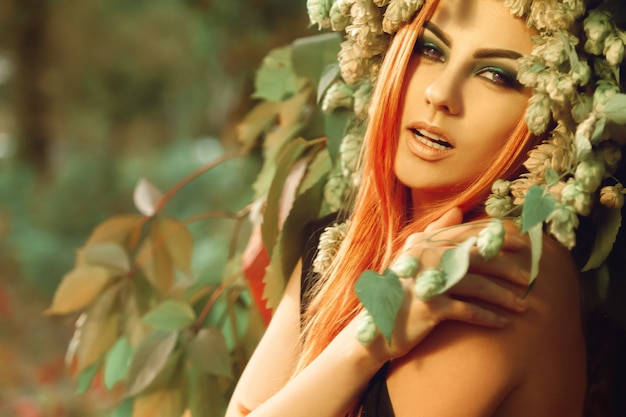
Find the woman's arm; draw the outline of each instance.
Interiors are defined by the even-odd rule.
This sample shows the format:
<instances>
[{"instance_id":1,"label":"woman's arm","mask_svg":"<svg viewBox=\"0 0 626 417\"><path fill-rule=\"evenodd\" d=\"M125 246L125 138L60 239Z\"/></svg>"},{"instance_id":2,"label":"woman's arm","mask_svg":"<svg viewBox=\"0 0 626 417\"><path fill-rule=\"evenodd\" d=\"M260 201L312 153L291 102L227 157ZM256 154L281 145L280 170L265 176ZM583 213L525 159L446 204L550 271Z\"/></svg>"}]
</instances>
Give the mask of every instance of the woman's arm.
<instances>
[{"instance_id":1,"label":"woman's arm","mask_svg":"<svg viewBox=\"0 0 626 417\"><path fill-rule=\"evenodd\" d=\"M229 405L227 417L245 415L252 409L251 416L297 415L302 417L311 416L342 416L351 409L371 378L389 358L401 356L422 340L440 322L446 320L459 320L481 326L499 329L507 324L500 320L502 315L494 313L491 307L442 297L438 303L425 303L416 299L413 293L410 280L405 280L405 300L398 319L391 349L380 336L368 349L359 344L355 336L356 319L350 323L330 344L319 357L293 379L289 379L297 358L295 347L299 330L299 290L300 268L297 268L289 283L283 300L278 308L266 333L245 371ZM491 305L495 305L504 310L521 311L513 292L494 283L485 283L483 277L471 276L463 280L468 283L459 292L465 293L477 287L488 287L487 295L478 294L478 298ZM432 228L448 226L443 220Z\"/></svg>"},{"instance_id":2,"label":"woman's arm","mask_svg":"<svg viewBox=\"0 0 626 417\"><path fill-rule=\"evenodd\" d=\"M585 366L584 344L580 320L579 295L576 269L568 252L552 239L545 237L539 277L527 298L528 310L520 315L502 311L509 319L511 324L499 331L449 321L438 326L427 339L404 357L392 363L388 379L388 387L396 417L415 416L455 417L460 415L468 417L489 416L521 417L580 416L585 388ZM505 259L512 260L516 255L509 254Z\"/></svg>"}]
</instances>

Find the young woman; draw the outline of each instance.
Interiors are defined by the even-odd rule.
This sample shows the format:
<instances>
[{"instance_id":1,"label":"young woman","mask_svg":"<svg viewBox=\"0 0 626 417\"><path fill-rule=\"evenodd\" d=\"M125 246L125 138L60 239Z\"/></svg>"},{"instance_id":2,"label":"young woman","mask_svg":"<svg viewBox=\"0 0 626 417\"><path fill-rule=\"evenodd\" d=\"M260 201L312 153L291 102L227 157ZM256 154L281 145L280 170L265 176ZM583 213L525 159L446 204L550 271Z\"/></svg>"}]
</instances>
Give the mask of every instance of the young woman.
<instances>
[{"instance_id":1,"label":"young woman","mask_svg":"<svg viewBox=\"0 0 626 417\"><path fill-rule=\"evenodd\" d=\"M531 292L522 300L529 278L530 244L511 221L506 223L506 244L497 258L487 261L472 255L468 276L445 293L425 302L414 296L411 279L403 280L404 298L389 345L381 335L365 347L354 337L362 309L353 287L364 270L384 271L402 251L419 258L423 268L436 266L449 243L423 244L425 237L437 235L437 242L462 241L485 227L477 224L493 183L500 178L512 180L520 175L529 150L543 139L530 134L523 119L533 92L517 82L518 59L531 53L536 32L520 17L524 2L489 0L430 0L395 33L381 67L371 104L362 160L362 176L345 237L330 267L311 285L308 262L297 266L264 337L242 375L229 405L227 416L338 416L353 415L382 416L524 416L545 417L582 415L586 383L585 347L581 322L578 270L568 249L546 234L538 276ZM302 317L301 285L313 287Z\"/></svg>"}]
</instances>

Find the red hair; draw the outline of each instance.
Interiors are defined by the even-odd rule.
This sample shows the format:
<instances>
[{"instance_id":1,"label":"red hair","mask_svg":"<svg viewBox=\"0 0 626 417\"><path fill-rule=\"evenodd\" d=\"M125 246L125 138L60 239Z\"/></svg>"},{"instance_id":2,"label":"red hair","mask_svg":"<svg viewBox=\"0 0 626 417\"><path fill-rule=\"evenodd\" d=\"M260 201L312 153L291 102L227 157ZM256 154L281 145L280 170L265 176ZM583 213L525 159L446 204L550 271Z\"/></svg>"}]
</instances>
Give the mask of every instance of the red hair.
<instances>
[{"instance_id":1,"label":"red hair","mask_svg":"<svg viewBox=\"0 0 626 417\"><path fill-rule=\"evenodd\" d=\"M517 126L489 168L464 189L451 191L448 200L435 207L412 207L409 189L398 181L394 173L394 163L397 146L402 107L405 76L414 48L425 22L431 17L439 0L427 1L413 20L399 29L395 35L384 59L372 99L369 123L365 138L362 156L362 168L363 176L356 198L346 236L328 272L324 274L316 284L313 297L304 316L305 325L302 335L302 352L296 373L300 371L314 359L358 313L362 308L354 292L354 285L362 272L368 269L379 271L384 270L410 234L421 231L431 222L453 207L460 207L466 214L479 207L488 195L492 184L497 178L509 178L518 173L527 152L534 142L523 120Z\"/></svg>"}]
</instances>

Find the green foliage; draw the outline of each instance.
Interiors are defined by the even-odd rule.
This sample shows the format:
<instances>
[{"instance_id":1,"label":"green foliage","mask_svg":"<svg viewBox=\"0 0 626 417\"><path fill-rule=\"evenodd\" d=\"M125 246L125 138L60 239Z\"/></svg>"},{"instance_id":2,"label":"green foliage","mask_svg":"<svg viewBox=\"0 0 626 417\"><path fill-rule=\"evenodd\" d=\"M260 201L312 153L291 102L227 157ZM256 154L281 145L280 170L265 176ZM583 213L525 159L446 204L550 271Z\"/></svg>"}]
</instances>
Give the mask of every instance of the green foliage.
<instances>
[{"instance_id":1,"label":"green foliage","mask_svg":"<svg viewBox=\"0 0 626 417\"><path fill-rule=\"evenodd\" d=\"M526 233L535 226L544 222L554 209L556 202L554 198L551 194L544 192L543 188L536 186L531 186L526 194L522 214L522 233Z\"/></svg>"},{"instance_id":2,"label":"green foliage","mask_svg":"<svg viewBox=\"0 0 626 417\"><path fill-rule=\"evenodd\" d=\"M404 298L404 292L398 276L388 269L381 274L368 270L363 272L355 285L355 293L380 330L382 334L386 339L388 343L391 343L391 336L395 323L397 314Z\"/></svg>"}]
</instances>

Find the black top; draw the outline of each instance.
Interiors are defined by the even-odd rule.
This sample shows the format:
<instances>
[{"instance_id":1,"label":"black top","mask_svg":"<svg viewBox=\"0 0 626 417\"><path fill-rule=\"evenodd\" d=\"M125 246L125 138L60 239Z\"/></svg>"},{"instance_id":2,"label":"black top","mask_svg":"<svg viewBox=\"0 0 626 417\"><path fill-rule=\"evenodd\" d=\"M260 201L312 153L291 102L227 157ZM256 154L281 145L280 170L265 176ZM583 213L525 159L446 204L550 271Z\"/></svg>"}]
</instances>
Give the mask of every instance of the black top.
<instances>
[{"instance_id":1,"label":"black top","mask_svg":"<svg viewBox=\"0 0 626 417\"><path fill-rule=\"evenodd\" d=\"M301 297L301 313L305 311L310 298L310 289L318 277L317 273L313 272L313 262L316 256L318 243L321 235L326 227L331 225L338 220L338 214L332 214L314 222L307 224L304 229L305 236L302 254ZM385 376L386 376L387 365L384 365L376 374L372 379L363 394L357 408L361 409L361 417L394 417L394 413L392 407L387 388Z\"/></svg>"}]
</instances>

